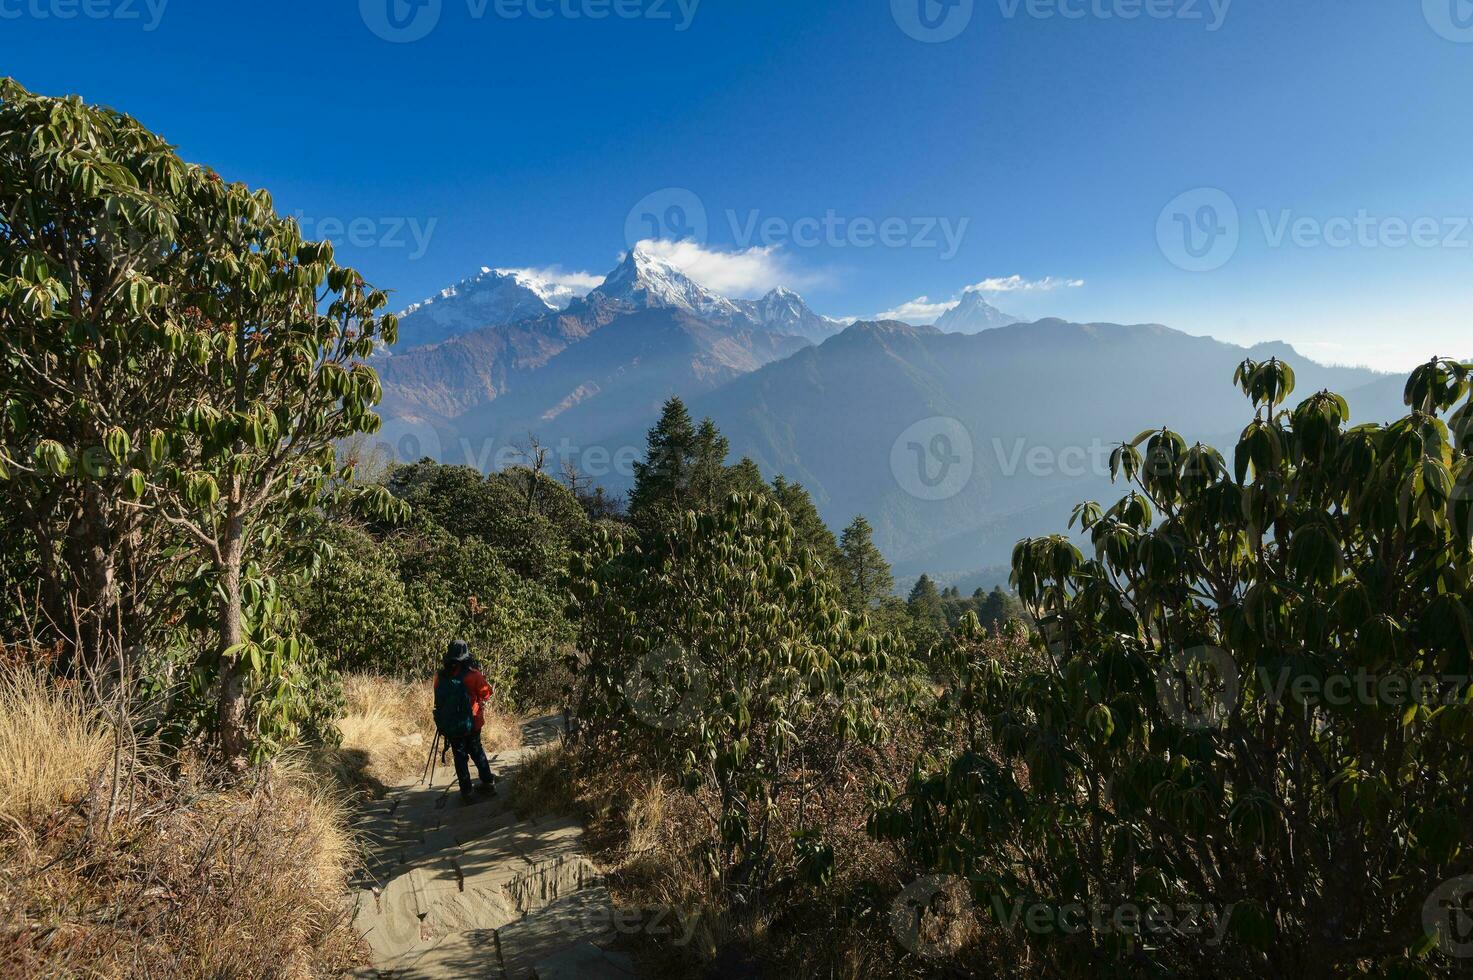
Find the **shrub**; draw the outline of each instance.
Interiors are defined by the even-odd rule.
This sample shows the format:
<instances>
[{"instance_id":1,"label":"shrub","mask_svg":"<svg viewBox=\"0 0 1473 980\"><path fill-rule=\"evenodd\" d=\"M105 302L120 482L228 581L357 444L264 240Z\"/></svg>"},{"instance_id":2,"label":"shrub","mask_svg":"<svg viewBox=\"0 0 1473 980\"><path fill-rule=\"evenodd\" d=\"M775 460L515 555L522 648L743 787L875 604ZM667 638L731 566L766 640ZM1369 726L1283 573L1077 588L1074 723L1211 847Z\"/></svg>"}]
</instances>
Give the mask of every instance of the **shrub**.
<instances>
[{"instance_id":1,"label":"shrub","mask_svg":"<svg viewBox=\"0 0 1473 980\"><path fill-rule=\"evenodd\" d=\"M579 659L580 718L615 747L674 773L689 794L709 794L712 800L704 852L709 869L724 881L733 900L757 903L774 875L822 884L831 878L834 855L820 824L801 815L840 780L857 747L886 739L887 721L880 710L892 666L887 646L842 608L836 589L797 540L783 508L764 495L734 495L719 513L699 517L689 512L674 528L627 554L612 540L603 554L575 568L574 591L588 657ZM793 841L774 841L777 812L794 802L800 817ZM774 853L781 845L789 861L775 869Z\"/></svg>"},{"instance_id":2,"label":"shrub","mask_svg":"<svg viewBox=\"0 0 1473 980\"><path fill-rule=\"evenodd\" d=\"M1023 541L1014 554L1014 581L1039 626L1036 659L977 664L969 673L978 729L962 748L921 766L901 799L875 817L876 832L903 840L924 866L969 880L981 909L1042 908L1043 927L1014 932L1060 974L1081 976L1079 963L1109 963L1117 973L1185 972L1195 975L1423 975L1449 966L1425 925L1445 887L1473 871L1466 833L1473 824L1473 710L1468 687L1473 561L1470 525L1473 419L1466 401L1447 424L1439 416L1467 398L1473 365L1435 361L1415 371L1406 389L1412 415L1391 425L1348 427L1345 399L1323 391L1286 410L1294 375L1286 364L1249 362L1236 376L1256 408L1230 466L1217 452L1164 429L1117 448L1111 465L1134 489L1110 509L1085 503L1076 514L1096 553L1088 559L1064 536ZM1076 928L1066 909L1212 910L1223 935L1156 926ZM1370 698L1336 696L1341 678L1375 681ZM1421 697L1387 698L1382 691L1417 691L1426 677Z\"/></svg>"}]
</instances>

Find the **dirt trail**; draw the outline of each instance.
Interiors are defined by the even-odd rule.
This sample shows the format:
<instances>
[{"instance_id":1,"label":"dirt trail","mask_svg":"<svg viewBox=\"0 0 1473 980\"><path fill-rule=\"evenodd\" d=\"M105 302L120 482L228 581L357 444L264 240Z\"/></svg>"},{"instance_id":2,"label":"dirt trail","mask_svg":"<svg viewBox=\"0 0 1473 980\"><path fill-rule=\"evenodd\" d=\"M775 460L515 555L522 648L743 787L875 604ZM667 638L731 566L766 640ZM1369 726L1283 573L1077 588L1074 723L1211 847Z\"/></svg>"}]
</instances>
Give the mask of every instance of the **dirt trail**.
<instances>
[{"instance_id":1,"label":"dirt trail","mask_svg":"<svg viewBox=\"0 0 1473 980\"><path fill-rule=\"evenodd\" d=\"M636 976L626 955L609 951L614 934L611 898L582 845L583 830L576 820L560 818L521 820L504 804L506 792L524 761L558 741L562 720L550 715L523 724L523 747L491 756L492 767L501 777L498 798L479 795L474 805L462 806L452 771L439 770L436 789L417 782L397 786L365 813L356 828L370 842L368 868L355 893L355 925L373 948L372 977L433 978L475 977L502 980L632 980Z\"/></svg>"}]
</instances>

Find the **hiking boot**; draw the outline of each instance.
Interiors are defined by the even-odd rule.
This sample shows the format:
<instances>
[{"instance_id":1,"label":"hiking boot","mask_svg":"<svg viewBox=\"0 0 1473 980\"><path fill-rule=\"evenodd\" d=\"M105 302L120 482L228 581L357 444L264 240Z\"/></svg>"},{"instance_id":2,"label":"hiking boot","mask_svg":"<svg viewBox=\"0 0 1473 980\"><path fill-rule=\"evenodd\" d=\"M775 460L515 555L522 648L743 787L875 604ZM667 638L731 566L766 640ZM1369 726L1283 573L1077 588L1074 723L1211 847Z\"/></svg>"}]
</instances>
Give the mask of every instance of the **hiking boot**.
<instances>
[{"instance_id":1,"label":"hiking boot","mask_svg":"<svg viewBox=\"0 0 1473 980\"><path fill-rule=\"evenodd\" d=\"M475 803L474 793L462 793L460 796L460 802L462 806L469 806Z\"/></svg>"}]
</instances>

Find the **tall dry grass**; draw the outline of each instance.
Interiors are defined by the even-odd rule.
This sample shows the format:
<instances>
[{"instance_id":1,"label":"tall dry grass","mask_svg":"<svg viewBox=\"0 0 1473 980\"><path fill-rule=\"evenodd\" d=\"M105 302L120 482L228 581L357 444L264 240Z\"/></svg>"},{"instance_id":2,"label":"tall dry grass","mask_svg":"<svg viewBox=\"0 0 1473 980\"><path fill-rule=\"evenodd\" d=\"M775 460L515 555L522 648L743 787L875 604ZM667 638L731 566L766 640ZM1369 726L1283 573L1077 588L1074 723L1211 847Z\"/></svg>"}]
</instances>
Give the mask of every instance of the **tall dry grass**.
<instances>
[{"instance_id":1,"label":"tall dry grass","mask_svg":"<svg viewBox=\"0 0 1473 980\"><path fill-rule=\"evenodd\" d=\"M13 819L23 819L61 803L78 799L112 757L113 737L102 718L75 689L59 689L43 672L25 666L0 670L0 814Z\"/></svg>"},{"instance_id":2,"label":"tall dry grass","mask_svg":"<svg viewBox=\"0 0 1473 980\"><path fill-rule=\"evenodd\" d=\"M114 740L103 717L84 697L49 680L43 673L7 667L0 673L0 976L179 977L257 977L310 978L342 975L364 961L361 939L352 929L344 893L356 856L342 796L301 760L285 760L243 785L223 782L213 770L187 758L167 770L136 758L120 769L127 785L112 786Z\"/></svg>"}]
</instances>

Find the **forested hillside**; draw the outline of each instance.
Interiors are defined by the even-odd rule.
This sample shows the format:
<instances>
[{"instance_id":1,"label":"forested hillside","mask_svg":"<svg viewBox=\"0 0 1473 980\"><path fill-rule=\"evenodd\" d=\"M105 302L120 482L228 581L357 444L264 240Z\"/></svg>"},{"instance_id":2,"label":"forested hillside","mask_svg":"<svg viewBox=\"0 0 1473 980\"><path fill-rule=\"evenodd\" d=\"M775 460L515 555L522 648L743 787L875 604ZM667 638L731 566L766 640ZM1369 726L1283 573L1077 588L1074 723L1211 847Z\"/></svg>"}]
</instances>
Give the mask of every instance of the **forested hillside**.
<instances>
[{"instance_id":1,"label":"forested hillside","mask_svg":"<svg viewBox=\"0 0 1473 980\"><path fill-rule=\"evenodd\" d=\"M1473 861L1473 364L1434 358L1399 381L1394 413L1382 378L1290 361L1278 346L1246 351L1164 329L1041 321L965 336L891 323L864 324L724 386L666 399L641 433L627 497L597 485L533 440L499 471L379 456L382 349L398 339L387 298L256 190L193 163L126 114L0 83L0 868L0 974L343 977L376 966L383 939L358 927L387 916L370 864L396 872L408 947L444 941L431 899L497 887L464 900L524 911L546 868L598 882L611 906L602 938L646 976L1421 977L1464 975ZM685 313L643 308L545 361L618 345L629 367L602 387L620 425L637 406L617 385L673 350L687 377L800 340L772 332L717 333ZM938 413L963 421L976 440L976 481L943 501L904 496L891 457L903 429ZM496 780L464 775L470 732L500 748L535 710L558 732L521 758L492 846L466 832ZM488 688L454 738L466 819L448 811L451 789L398 810L448 731L430 674L469 690L474 663ZM991 440L1055 454L1101 441L1101 473L1004 475L989 458ZM1010 587L963 590L893 568L886 555L942 556L962 569L1008 560ZM460 971L508 976L515 911L487 937L469 920L453 924L478 958ZM389 827L400 850L372 862L365 826ZM1047 519L1047 531L1002 542L1022 513ZM555 853L530 876L527 834ZM585 824L594 854L571 854ZM498 880L502 860L528 874Z\"/></svg>"}]
</instances>

